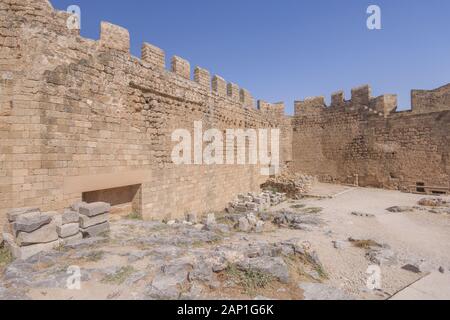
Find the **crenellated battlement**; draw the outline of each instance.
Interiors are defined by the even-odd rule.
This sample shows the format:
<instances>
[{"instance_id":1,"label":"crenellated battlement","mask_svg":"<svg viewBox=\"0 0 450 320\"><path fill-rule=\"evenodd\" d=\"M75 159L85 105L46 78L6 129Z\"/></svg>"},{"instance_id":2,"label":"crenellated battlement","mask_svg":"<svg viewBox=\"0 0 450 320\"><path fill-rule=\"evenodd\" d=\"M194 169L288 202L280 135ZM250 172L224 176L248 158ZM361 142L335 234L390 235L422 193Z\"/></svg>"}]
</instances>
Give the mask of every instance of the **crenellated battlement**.
<instances>
[{"instance_id":1,"label":"crenellated battlement","mask_svg":"<svg viewBox=\"0 0 450 320\"><path fill-rule=\"evenodd\" d=\"M317 96L319 97L309 97L302 101L295 101L294 103L295 115L297 116L304 115L308 115L315 114L323 112L326 108L325 97L321 96Z\"/></svg>"},{"instance_id":2,"label":"crenellated battlement","mask_svg":"<svg viewBox=\"0 0 450 320\"><path fill-rule=\"evenodd\" d=\"M330 107L326 105L324 97L314 97L308 98L303 101L295 101L295 116L301 116L316 115L325 112L333 111L352 112L358 112L369 115L375 115L383 117L387 117L397 113L398 103L398 97L394 94L386 94L376 97L372 97L372 89L368 84L351 89L352 95L351 100L346 100L344 91L338 91L331 94L331 102ZM413 90L411 94L412 96L412 113L431 113L446 110L450 110L450 84L434 90Z\"/></svg>"}]
</instances>

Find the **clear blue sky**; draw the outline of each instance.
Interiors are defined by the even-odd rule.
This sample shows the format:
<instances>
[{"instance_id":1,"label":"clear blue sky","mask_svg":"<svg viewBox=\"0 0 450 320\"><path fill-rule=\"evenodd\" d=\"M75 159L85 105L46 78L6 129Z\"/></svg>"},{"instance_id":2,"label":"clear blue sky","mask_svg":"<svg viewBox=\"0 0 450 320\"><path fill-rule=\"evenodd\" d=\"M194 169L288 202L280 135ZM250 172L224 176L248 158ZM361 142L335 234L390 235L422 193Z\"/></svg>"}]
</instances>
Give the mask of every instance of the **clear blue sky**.
<instances>
[{"instance_id":1,"label":"clear blue sky","mask_svg":"<svg viewBox=\"0 0 450 320\"><path fill-rule=\"evenodd\" d=\"M432 89L450 82L450 1L446 0L290 0L122 0L50 0L54 7L64 11L71 4L80 5L82 12L82 36L98 39L100 21L108 21L127 28L131 35L132 54L139 57L141 44L145 41L156 45L165 50L168 60L175 54L190 60L192 69L197 65L208 69L213 74L217 74L250 90L255 98L271 102L284 101L287 106L287 112L292 113L294 100L301 100L308 96L325 95L328 102L331 92L343 89L349 99L351 88L367 83L372 85L374 94L395 93L399 95L400 109L408 109L410 105L410 89ZM366 26L367 15L366 10L370 4L380 5L382 12L382 31L369 31Z\"/></svg>"}]
</instances>

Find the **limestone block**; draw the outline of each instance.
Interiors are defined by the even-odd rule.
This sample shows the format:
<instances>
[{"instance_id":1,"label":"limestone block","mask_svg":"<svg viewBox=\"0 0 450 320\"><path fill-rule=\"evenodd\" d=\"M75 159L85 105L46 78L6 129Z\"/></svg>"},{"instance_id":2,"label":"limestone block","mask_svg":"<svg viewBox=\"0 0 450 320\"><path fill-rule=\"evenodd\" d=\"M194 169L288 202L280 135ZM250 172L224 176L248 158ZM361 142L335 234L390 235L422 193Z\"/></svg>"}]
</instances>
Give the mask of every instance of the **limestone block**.
<instances>
[{"instance_id":1,"label":"limestone block","mask_svg":"<svg viewBox=\"0 0 450 320\"><path fill-rule=\"evenodd\" d=\"M79 234L79 227L80 229L79 223L72 223L70 224L66 224L61 226L57 226L57 232L60 238L67 238L76 235L78 232Z\"/></svg>"},{"instance_id":2,"label":"limestone block","mask_svg":"<svg viewBox=\"0 0 450 320\"><path fill-rule=\"evenodd\" d=\"M102 202L95 202L97 203L83 204L79 207L79 213L86 216L91 217L103 214L104 213L109 212L111 208L110 204Z\"/></svg>"},{"instance_id":3,"label":"limestone block","mask_svg":"<svg viewBox=\"0 0 450 320\"><path fill-rule=\"evenodd\" d=\"M62 245L66 246L71 245L83 239L83 236L81 232L78 232L78 233L72 236L66 238L60 239Z\"/></svg>"},{"instance_id":4,"label":"limestone block","mask_svg":"<svg viewBox=\"0 0 450 320\"><path fill-rule=\"evenodd\" d=\"M174 56L171 61L172 65L172 71L186 79L190 79L190 64L188 61L177 56Z\"/></svg>"},{"instance_id":5,"label":"limestone block","mask_svg":"<svg viewBox=\"0 0 450 320\"><path fill-rule=\"evenodd\" d=\"M63 225L75 223L78 223L80 218L78 217L80 216L78 212L79 211L75 211L67 209L66 209L63 214L62 217L62 223Z\"/></svg>"},{"instance_id":6,"label":"limestone block","mask_svg":"<svg viewBox=\"0 0 450 320\"><path fill-rule=\"evenodd\" d=\"M86 228L82 228L80 229L84 237L95 237L109 231L110 229L110 227L109 222L105 222L101 224Z\"/></svg>"},{"instance_id":7,"label":"limestone block","mask_svg":"<svg viewBox=\"0 0 450 320\"><path fill-rule=\"evenodd\" d=\"M148 43L144 43L142 47L141 56L142 56L142 60L146 62L154 65L161 68L165 68L165 52L161 49L155 46Z\"/></svg>"},{"instance_id":8,"label":"limestone block","mask_svg":"<svg viewBox=\"0 0 450 320\"><path fill-rule=\"evenodd\" d=\"M60 246L62 242L58 239L56 240L48 243L44 243L36 244L28 246L20 247L14 244L9 247L10 251L11 251L14 258L20 260L25 260L41 252L50 251Z\"/></svg>"},{"instance_id":9,"label":"limestone block","mask_svg":"<svg viewBox=\"0 0 450 320\"><path fill-rule=\"evenodd\" d=\"M7 212L7 215L9 222L15 222L19 216L23 215L24 214L36 212L40 212L40 209L35 207L28 207L24 208L21 208L13 209Z\"/></svg>"},{"instance_id":10,"label":"limestone block","mask_svg":"<svg viewBox=\"0 0 450 320\"><path fill-rule=\"evenodd\" d=\"M26 246L36 244L53 242L59 239L56 229L56 225L53 221L52 223L46 225L37 230L30 233L23 232L19 232L16 238L17 245L22 246Z\"/></svg>"},{"instance_id":11,"label":"limestone block","mask_svg":"<svg viewBox=\"0 0 450 320\"><path fill-rule=\"evenodd\" d=\"M43 215L39 214L39 215L27 217L23 216L19 216L16 222L13 223L13 229L15 233L19 232L23 232L30 233L40 228L45 225L50 223L53 219L51 217L47 215Z\"/></svg>"},{"instance_id":12,"label":"limestone block","mask_svg":"<svg viewBox=\"0 0 450 320\"><path fill-rule=\"evenodd\" d=\"M109 214L107 213L99 215L96 216L90 217L84 215L80 215L79 223L81 228L88 228L96 225L101 224L105 222L108 222L109 218Z\"/></svg>"}]
</instances>

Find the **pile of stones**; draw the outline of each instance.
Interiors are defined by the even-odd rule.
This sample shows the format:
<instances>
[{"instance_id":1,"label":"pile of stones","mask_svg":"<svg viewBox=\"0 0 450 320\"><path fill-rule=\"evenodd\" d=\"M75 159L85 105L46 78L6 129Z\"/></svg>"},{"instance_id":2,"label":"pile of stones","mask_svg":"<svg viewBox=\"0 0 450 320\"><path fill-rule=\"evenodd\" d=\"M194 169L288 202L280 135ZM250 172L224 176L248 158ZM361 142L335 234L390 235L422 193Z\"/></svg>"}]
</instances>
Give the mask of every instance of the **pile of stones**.
<instances>
[{"instance_id":1,"label":"pile of stones","mask_svg":"<svg viewBox=\"0 0 450 320\"><path fill-rule=\"evenodd\" d=\"M287 194L268 191L265 191L260 194L253 193L243 194L239 194L235 200L231 202L226 210L229 213L236 213L257 212L261 212L266 210L270 208L271 206L275 206L287 200Z\"/></svg>"},{"instance_id":2,"label":"pile of stones","mask_svg":"<svg viewBox=\"0 0 450 320\"><path fill-rule=\"evenodd\" d=\"M74 242L81 240L84 237L94 237L109 230L109 226L108 217L110 209L110 205L105 203L95 203L89 204L80 202L67 209L61 214L54 212L43 212L38 208L22 208L10 210L7 214L8 222L4 228L3 237L3 241L12 254L15 259L25 260L43 251L49 251L60 246L69 245Z\"/></svg>"},{"instance_id":3,"label":"pile of stones","mask_svg":"<svg viewBox=\"0 0 450 320\"><path fill-rule=\"evenodd\" d=\"M287 173L271 178L261 186L262 188L268 190L275 190L279 192L285 193L289 198L298 200L302 198L302 195L310 191L317 182L317 178L312 176L297 174L292 174Z\"/></svg>"},{"instance_id":4,"label":"pile of stones","mask_svg":"<svg viewBox=\"0 0 450 320\"><path fill-rule=\"evenodd\" d=\"M109 217L109 213L111 208L110 204L101 202L86 204L88 203L81 203L78 208L80 216L79 223L80 221L80 229L84 237L94 237L106 232L110 231Z\"/></svg>"}]
</instances>

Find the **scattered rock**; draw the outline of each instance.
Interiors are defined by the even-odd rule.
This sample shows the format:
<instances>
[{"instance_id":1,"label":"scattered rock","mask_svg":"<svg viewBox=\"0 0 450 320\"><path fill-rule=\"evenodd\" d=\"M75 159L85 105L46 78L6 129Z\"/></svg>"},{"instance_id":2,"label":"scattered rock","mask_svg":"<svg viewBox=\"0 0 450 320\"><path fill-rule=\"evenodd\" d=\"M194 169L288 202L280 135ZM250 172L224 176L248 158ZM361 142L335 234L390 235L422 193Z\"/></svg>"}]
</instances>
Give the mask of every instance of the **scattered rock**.
<instances>
[{"instance_id":1,"label":"scattered rock","mask_svg":"<svg viewBox=\"0 0 450 320\"><path fill-rule=\"evenodd\" d=\"M335 240L337 241L333 241L333 245L335 249L340 249L338 250L343 249L349 247L349 245L350 245L348 241L347 241Z\"/></svg>"},{"instance_id":2,"label":"scattered rock","mask_svg":"<svg viewBox=\"0 0 450 320\"><path fill-rule=\"evenodd\" d=\"M105 213L95 216L88 216L81 214L80 213L79 219L81 228L86 229L96 225L104 223L109 221L109 213Z\"/></svg>"},{"instance_id":3,"label":"scattered rock","mask_svg":"<svg viewBox=\"0 0 450 320\"><path fill-rule=\"evenodd\" d=\"M171 300L178 299L180 295L181 287L187 283L189 271L192 269L192 265L186 264L179 264L175 263L175 264L166 265L162 267L160 271L155 275L155 277L147 289L147 294L151 297L156 299L167 300Z\"/></svg>"},{"instance_id":4,"label":"scattered rock","mask_svg":"<svg viewBox=\"0 0 450 320\"><path fill-rule=\"evenodd\" d=\"M361 212L356 212L357 211L350 213L354 216L361 217L372 218L376 216L374 214L370 214Z\"/></svg>"},{"instance_id":5,"label":"scattered rock","mask_svg":"<svg viewBox=\"0 0 450 320\"><path fill-rule=\"evenodd\" d=\"M95 237L100 235L110 230L110 227L109 222L103 222L105 223L100 224L87 228L82 228L80 229L84 237Z\"/></svg>"},{"instance_id":6,"label":"scattered rock","mask_svg":"<svg viewBox=\"0 0 450 320\"><path fill-rule=\"evenodd\" d=\"M94 202L96 203L85 204L87 203L80 204L79 209L79 213L85 216L92 217L100 215L109 212L111 208L111 205L107 203L101 202Z\"/></svg>"},{"instance_id":7,"label":"scattered rock","mask_svg":"<svg viewBox=\"0 0 450 320\"><path fill-rule=\"evenodd\" d=\"M241 232L249 232L250 230L250 224L247 218L242 217L242 218L239 219L239 223L238 227Z\"/></svg>"},{"instance_id":8,"label":"scattered rock","mask_svg":"<svg viewBox=\"0 0 450 320\"><path fill-rule=\"evenodd\" d=\"M39 213L41 212L35 212L38 214L34 216L24 216L24 215L17 217L16 222L13 223L13 229L16 233L21 232L31 233L31 232L35 231L45 225L49 224L52 220L52 219L49 215L41 214Z\"/></svg>"},{"instance_id":9,"label":"scattered rock","mask_svg":"<svg viewBox=\"0 0 450 320\"><path fill-rule=\"evenodd\" d=\"M304 292L304 296L305 300L309 301L314 300L323 300L327 301L332 300L336 300L340 301L345 300L354 300L353 298L345 293L341 290L324 284L316 283L302 283L298 285Z\"/></svg>"},{"instance_id":10,"label":"scattered rock","mask_svg":"<svg viewBox=\"0 0 450 320\"><path fill-rule=\"evenodd\" d=\"M441 266L438 271L443 274L445 273L445 269Z\"/></svg>"},{"instance_id":11,"label":"scattered rock","mask_svg":"<svg viewBox=\"0 0 450 320\"><path fill-rule=\"evenodd\" d=\"M449 203L443 199L441 198L422 198L418 203L419 205L429 207L444 207L449 205Z\"/></svg>"}]
</instances>

